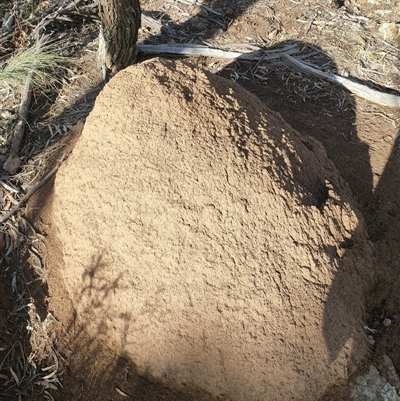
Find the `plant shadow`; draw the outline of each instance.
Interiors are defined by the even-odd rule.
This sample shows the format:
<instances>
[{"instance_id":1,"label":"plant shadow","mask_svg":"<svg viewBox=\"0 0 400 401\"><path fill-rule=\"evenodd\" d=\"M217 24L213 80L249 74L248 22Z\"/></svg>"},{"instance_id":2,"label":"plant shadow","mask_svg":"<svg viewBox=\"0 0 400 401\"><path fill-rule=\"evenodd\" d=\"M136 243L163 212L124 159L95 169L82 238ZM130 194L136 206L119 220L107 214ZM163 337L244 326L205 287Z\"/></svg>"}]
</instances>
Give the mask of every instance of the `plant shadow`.
<instances>
[{"instance_id":1,"label":"plant shadow","mask_svg":"<svg viewBox=\"0 0 400 401\"><path fill-rule=\"evenodd\" d=\"M379 184L374 189L370 157L370 147L358 138L356 126L355 101L348 92L322 82L308 79L302 74L292 75L289 71L282 75L282 70L261 62L268 74L269 85L262 85L247 79L239 79L239 83L255 94L271 109L280 113L285 120L301 133L312 136L323 144L329 157L349 184L362 212L366 214L367 229L372 241L378 241L381 251L385 249L383 243L389 235L393 242L399 243L398 213L400 185L398 177L398 143L393 144L393 150ZM135 375L134 366L125 355L123 345L114 359L102 350L100 345L86 334L86 326L77 326L77 314L66 331L75 333L73 339L81 344L78 349L71 344L71 359L74 352L83 359L89 354L95 356L90 367L77 359L72 362L77 371L89 370L90 383L84 380L76 382L68 391L77 399L100 399L105 390L101 383L104 375L110 380L115 371L132 373L133 387L144 388L135 395L136 399L158 399L179 400L188 399L159 387L155 387L146 380ZM356 271L353 263L348 266L346 254L353 251L346 249L336 276L330 289L325 309L323 328L326 344L333 362L354 333L355 328L350 327L338 337L336 327L340 324L359 307L358 303L369 294L366 289L361 289L354 298L355 304L344 304L342 299L348 299L348 293L352 291L353 275L362 274L368 282L378 271ZM111 282L103 278L102 272L109 267L100 254L92 259L81 279L81 298L88 296L94 302L83 306L85 315L91 310L105 307L112 294L122 287L123 278L119 275ZM255 1L241 3L239 10L232 13L230 18L215 16L217 22L212 26L206 26L200 14L181 24L172 23L166 18L167 29L181 32L183 38L192 34L203 40L211 39L219 29L225 29ZM65 122L74 123L74 110L80 110L79 119L85 119L95 103L85 94L72 105L54 119L54 123ZM251 76L254 64L242 61L235 61L218 73L229 80L233 76ZM313 81L318 90L314 96L310 95L305 102L301 91L295 96L292 88L301 88L305 81ZM399 252L385 253L385 266L393 273L398 271ZM334 61L321 49L317 49L320 57L325 57L323 64L329 65L330 71L336 72ZM309 43L299 41L294 42L305 55L315 47ZM111 328L105 318L98 327L98 333L105 336ZM125 324L125 336L129 330L129 322L133 317L128 314L121 314L120 318ZM216 9L228 8L229 3L224 1L206 3ZM42 297L36 299L37 304L44 304L49 289L44 287ZM122 375L115 384L122 392L121 383L127 378ZM383 275L382 286L388 285L387 273ZM45 191L40 203L48 202ZM94 91L94 96L103 88L100 84ZM319 183L317 193L325 192ZM382 199L385 199L385 209L381 210ZM391 297L397 289L391 285ZM271 49L289 44L285 42L275 46ZM48 194L52 192L51 183L47 188ZM388 201L392 202L392 207L387 210ZM45 133L44 138L50 138L50 133ZM155 36L150 42L159 40ZM277 143L276 147L282 147L282 143ZM31 219L37 219L34 212ZM395 228L391 227L394 218ZM122 337L121 344L127 341ZM338 318L338 309L342 314Z\"/></svg>"}]
</instances>

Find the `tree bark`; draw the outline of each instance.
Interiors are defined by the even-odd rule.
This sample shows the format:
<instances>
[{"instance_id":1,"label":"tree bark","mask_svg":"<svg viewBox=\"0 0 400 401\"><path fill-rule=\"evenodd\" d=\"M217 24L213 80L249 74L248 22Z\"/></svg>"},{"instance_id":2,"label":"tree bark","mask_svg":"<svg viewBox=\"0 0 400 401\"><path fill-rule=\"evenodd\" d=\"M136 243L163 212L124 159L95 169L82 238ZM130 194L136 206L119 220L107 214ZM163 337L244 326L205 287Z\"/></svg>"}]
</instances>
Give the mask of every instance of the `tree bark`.
<instances>
[{"instance_id":1,"label":"tree bark","mask_svg":"<svg viewBox=\"0 0 400 401\"><path fill-rule=\"evenodd\" d=\"M136 46L141 20L141 13L139 0L98 0L99 6L99 10L102 23L99 42L99 58L103 68L103 73L113 75L120 70L125 68L135 61L137 51Z\"/></svg>"}]
</instances>

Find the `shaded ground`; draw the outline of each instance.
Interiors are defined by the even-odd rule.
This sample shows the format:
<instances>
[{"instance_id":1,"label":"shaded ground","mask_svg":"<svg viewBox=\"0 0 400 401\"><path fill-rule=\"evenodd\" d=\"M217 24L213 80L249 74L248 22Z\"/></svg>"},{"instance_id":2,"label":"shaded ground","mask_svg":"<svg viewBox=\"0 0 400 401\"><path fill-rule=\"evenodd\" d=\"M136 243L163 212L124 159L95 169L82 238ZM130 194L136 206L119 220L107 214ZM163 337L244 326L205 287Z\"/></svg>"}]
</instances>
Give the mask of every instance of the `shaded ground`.
<instances>
[{"instance_id":1,"label":"shaded ground","mask_svg":"<svg viewBox=\"0 0 400 401\"><path fill-rule=\"evenodd\" d=\"M387 353L396 368L400 366L400 354L398 350L399 326L398 283L392 278L398 275L400 221L399 216L399 110L383 108L352 97L340 89L293 71L281 64L235 62L198 58L198 64L235 80L259 97L268 107L279 112L295 129L313 136L324 144L330 157L349 184L366 220L370 237L374 244L378 276L374 293L366 302L367 307L366 326L378 332L369 332L373 359ZM358 1L359 9L352 3L347 4L348 11L320 2L307 3L286 1L247 3L216 2L210 6L222 15L205 12L202 8L185 4L152 1L142 3L143 11L164 25L143 25L142 37L154 43L171 42L207 41L215 44L256 43L270 47L293 39L307 46L303 54L311 54L310 44L317 46L330 55L324 58L318 53L313 62L326 70L347 73L363 81L394 88L398 87L399 72L398 57L398 38L386 34L382 40L382 23L395 21L399 6L398 2L372 5L367 2ZM31 292L34 299L45 308L48 302L58 321L49 331L55 347L65 358L63 379L64 387L56 398L65 400L84 399L119 399L123 396L115 388L124 390L124 384L136 383L135 399L189 399L150 384L134 375L134 367L124 360L101 349L74 324L72 311L62 289L57 287L59 280L49 272L48 283L50 291L45 288ZM75 70L75 79L69 88L62 89L68 105L58 102L46 116L39 106L32 120L32 129L39 143L51 136L48 127L72 126L86 115L97 92L92 92L85 96L99 81L95 69L94 53L97 45L93 42L84 50ZM21 310L19 338L30 338L25 331L26 315ZM10 294L13 271L9 269L3 272ZM43 217L43 223L37 222L38 231L45 234L48 221ZM11 303L6 299L2 299L2 309L6 318ZM91 30L86 27L81 32L89 38ZM27 275L36 276L29 271L32 261L26 265ZM382 325L386 317L392 321L389 326ZM192 399L207 399L206 395L197 395ZM28 150L34 140L30 140L25 144ZM16 257L6 259L11 266ZM33 217L36 213L32 210L26 216ZM46 316L45 311L40 320L43 324ZM75 103L80 96L84 96L83 101ZM13 305L14 316L19 308ZM5 323L11 325L9 316ZM8 370L7 376L13 380Z\"/></svg>"}]
</instances>

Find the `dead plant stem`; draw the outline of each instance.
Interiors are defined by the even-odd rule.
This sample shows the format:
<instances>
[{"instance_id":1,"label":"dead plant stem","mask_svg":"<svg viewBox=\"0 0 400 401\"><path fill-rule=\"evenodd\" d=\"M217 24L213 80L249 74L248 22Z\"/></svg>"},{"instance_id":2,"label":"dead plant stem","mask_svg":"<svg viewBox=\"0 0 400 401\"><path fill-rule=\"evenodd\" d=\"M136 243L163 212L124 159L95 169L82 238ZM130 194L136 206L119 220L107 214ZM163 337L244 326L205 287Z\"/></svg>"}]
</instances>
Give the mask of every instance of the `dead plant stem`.
<instances>
[{"instance_id":1,"label":"dead plant stem","mask_svg":"<svg viewBox=\"0 0 400 401\"><path fill-rule=\"evenodd\" d=\"M55 167L41 180L36 184L25 194L14 208L13 208L8 212L2 216L0 218L0 223L3 223L18 211L22 206L30 197L32 194L45 184L58 169L67 156L67 153L64 153L64 154Z\"/></svg>"}]
</instances>

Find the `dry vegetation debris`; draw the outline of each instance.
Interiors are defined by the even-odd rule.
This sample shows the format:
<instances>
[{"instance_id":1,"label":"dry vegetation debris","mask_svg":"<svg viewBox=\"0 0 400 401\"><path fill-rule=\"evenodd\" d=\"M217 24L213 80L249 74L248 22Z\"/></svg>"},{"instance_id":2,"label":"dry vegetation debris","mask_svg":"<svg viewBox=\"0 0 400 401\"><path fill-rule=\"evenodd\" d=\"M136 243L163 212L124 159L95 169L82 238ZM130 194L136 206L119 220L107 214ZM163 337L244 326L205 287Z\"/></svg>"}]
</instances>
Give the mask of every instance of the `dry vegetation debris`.
<instances>
[{"instance_id":1,"label":"dry vegetation debris","mask_svg":"<svg viewBox=\"0 0 400 401\"><path fill-rule=\"evenodd\" d=\"M11 2L0 7L4 21L0 31L0 79L2 83L0 91L1 106L0 125L1 144L0 161L3 168L0 181L1 221L2 280L1 295L7 298L1 300L0 389L3 399L35 399L54 400L52 393L61 387L62 359L53 346L53 325L56 320L46 308L46 267L43 257L43 237L34 226L23 207L32 194L52 176L62 161L61 152L64 145L58 141L71 129L67 118L53 121L56 113L50 107L56 102L63 104L73 104L77 98L62 90L71 82L79 81L79 61L75 67L73 57L90 37L90 28L82 38L76 32L96 20L95 6L91 1L76 1L69 2L59 1L37 2L33 1ZM70 111L71 125L87 114L88 108L82 107L83 111Z\"/></svg>"},{"instance_id":2,"label":"dry vegetation debris","mask_svg":"<svg viewBox=\"0 0 400 401\"><path fill-rule=\"evenodd\" d=\"M0 392L11 399L34 399L39 392L50 401L55 391L61 387L62 365L59 355L52 345L52 315L39 313L38 295L46 284L46 267L41 257L41 235L28 220L22 206L29 197L55 170L62 146L60 141L74 125L86 117L101 86L100 72L96 68L96 41L98 22L95 2L87 0L49 1L21 0L16 2L5 1L0 4L0 16L4 18L0 31L0 78L9 82L0 86L0 161L2 166L9 156L24 95L20 84L28 78L30 67L22 69L12 83L7 76L7 65L33 43L37 43L45 32L48 39L56 40L51 62L59 56L74 62L61 72L57 66L55 76L59 79L48 88L48 77L44 76L42 82L46 88L35 92L29 116L21 115L27 123L24 138L14 160L16 164L8 170L3 168L0 176L1 228L0 244L3 257L2 288L10 298L1 302L0 329ZM353 1L333 2L277 1L224 0L212 2L189 0L143 0L142 5L143 16L140 34L141 49L144 53L179 54L176 45L183 45L199 58L197 63L215 72L224 68L230 72L231 80L246 79L261 85L268 84L273 74L278 75L284 84L281 89L293 104L301 99L330 100L339 110L351 107L341 91L325 79L318 79L306 72L306 67L311 65L328 74L357 79L370 88L397 96L400 82L399 48L400 42L400 4L396 1L357 2ZM295 71L284 59L284 54L295 55L305 68ZM223 56L233 57L239 52L247 60L240 63L224 60ZM394 117L393 124L400 124Z\"/></svg>"}]
</instances>

